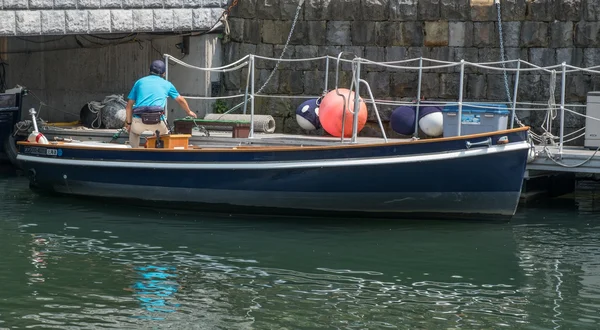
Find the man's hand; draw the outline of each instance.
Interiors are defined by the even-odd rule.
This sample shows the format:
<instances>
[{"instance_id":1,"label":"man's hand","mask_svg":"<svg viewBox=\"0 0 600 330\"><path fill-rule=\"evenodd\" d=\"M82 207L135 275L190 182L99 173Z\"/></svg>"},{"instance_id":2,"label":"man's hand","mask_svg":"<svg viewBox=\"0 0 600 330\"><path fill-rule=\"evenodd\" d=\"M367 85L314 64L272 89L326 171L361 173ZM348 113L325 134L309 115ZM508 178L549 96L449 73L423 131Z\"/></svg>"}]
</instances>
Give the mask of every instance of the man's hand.
<instances>
[{"instance_id":1,"label":"man's hand","mask_svg":"<svg viewBox=\"0 0 600 330\"><path fill-rule=\"evenodd\" d=\"M131 126L128 124L126 122L124 127L127 132L131 132L130 131Z\"/></svg>"},{"instance_id":2,"label":"man's hand","mask_svg":"<svg viewBox=\"0 0 600 330\"><path fill-rule=\"evenodd\" d=\"M195 114L193 111L189 111L188 114L190 116L194 118L197 118L196 112Z\"/></svg>"}]
</instances>

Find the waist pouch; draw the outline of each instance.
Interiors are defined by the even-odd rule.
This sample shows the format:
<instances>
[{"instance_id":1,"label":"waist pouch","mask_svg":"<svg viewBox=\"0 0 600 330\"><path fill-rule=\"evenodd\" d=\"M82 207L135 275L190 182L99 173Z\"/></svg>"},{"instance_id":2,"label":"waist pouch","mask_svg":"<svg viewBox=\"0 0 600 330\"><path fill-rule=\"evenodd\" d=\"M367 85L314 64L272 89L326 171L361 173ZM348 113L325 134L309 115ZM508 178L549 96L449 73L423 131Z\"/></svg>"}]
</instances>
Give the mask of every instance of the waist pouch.
<instances>
[{"instance_id":1,"label":"waist pouch","mask_svg":"<svg viewBox=\"0 0 600 330\"><path fill-rule=\"evenodd\" d=\"M133 114L139 116L144 124L151 125L157 124L161 122L161 116L164 112L164 108L156 106L144 106L133 109Z\"/></svg>"},{"instance_id":2,"label":"waist pouch","mask_svg":"<svg viewBox=\"0 0 600 330\"><path fill-rule=\"evenodd\" d=\"M139 114L143 124L150 125L154 125L160 123L161 121L162 112L146 112L148 113L143 113Z\"/></svg>"}]
</instances>

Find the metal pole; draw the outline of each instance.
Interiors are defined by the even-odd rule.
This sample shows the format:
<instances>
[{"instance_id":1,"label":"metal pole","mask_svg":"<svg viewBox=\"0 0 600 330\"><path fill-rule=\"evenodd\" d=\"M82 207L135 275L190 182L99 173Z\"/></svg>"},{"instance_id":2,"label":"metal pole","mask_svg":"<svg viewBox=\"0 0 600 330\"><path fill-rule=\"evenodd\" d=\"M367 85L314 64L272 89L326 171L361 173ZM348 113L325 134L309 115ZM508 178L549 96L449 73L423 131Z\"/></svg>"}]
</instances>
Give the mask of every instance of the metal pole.
<instances>
[{"instance_id":1,"label":"metal pole","mask_svg":"<svg viewBox=\"0 0 600 330\"><path fill-rule=\"evenodd\" d=\"M354 107L353 125L352 138L352 143L357 143L358 125L358 117L360 106L359 101L360 79L360 69L361 67L360 62L360 58L356 58L356 63L355 84ZM344 132L342 132L342 136L344 136Z\"/></svg>"},{"instance_id":2,"label":"metal pole","mask_svg":"<svg viewBox=\"0 0 600 330\"><path fill-rule=\"evenodd\" d=\"M329 57L326 57L325 74L325 82L324 93L326 93L328 88L328 84L329 66Z\"/></svg>"},{"instance_id":3,"label":"metal pole","mask_svg":"<svg viewBox=\"0 0 600 330\"><path fill-rule=\"evenodd\" d=\"M458 112L458 136L461 136L462 113L463 94L464 76L464 59L461 59L460 71L461 71L459 87L459 91Z\"/></svg>"},{"instance_id":4,"label":"metal pole","mask_svg":"<svg viewBox=\"0 0 600 330\"><path fill-rule=\"evenodd\" d=\"M418 119L420 108L421 91L422 85L422 81L423 61L423 57L420 57L419 64L418 84L417 101L416 111L415 118L415 126L414 130L413 137L416 137L418 134Z\"/></svg>"},{"instance_id":5,"label":"metal pole","mask_svg":"<svg viewBox=\"0 0 600 330\"><path fill-rule=\"evenodd\" d=\"M559 153L562 157L563 148L564 132L564 121L565 99L566 77L566 62L562 62L562 67L561 90L561 102L560 125L560 130Z\"/></svg>"},{"instance_id":6,"label":"metal pole","mask_svg":"<svg viewBox=\"0 0 600 330\"><path fill-rule=\"evenodd\" d=\"M254 137L254 119L255 97L255 60L254 55L250 55L250 60L251 68L250 66L251 74L251 100L250 98L251 104L251 115L250 113L251 119L249 135L249 139Z\"/></svg>"},{"instance_id":7,"label":"metal pole","mask_svg":"<svg viewBox=\"0 0 600 330\"><path fill-rule=\"evenodd\" d=\"M521 61L520 58L517 64L517 69L515 79L514 92L512 106L511 128L511 130L514 126L514 123L516 108L518 89L520 73L520 65Z\"/></svg>"},{"instance_id":8,"label":"metal pole","mask_svg":"<svg viewBox=\"0 0 600 330\"><path fill-rule=\"evenodd\" d=\"M244 96L243 107L243 114L245 115L247 112L248 91L250 83L251 69L251 62L249 62L247 77L245 92Z\"/></svg>"},{"instance_id":9,"label":"metal pole","mask_svg":"<svg viewBox=\"0 0 600 330\"><path fill-rule=\"evenodd\" d=\"M169 65L168 56L167 54L164 54L165 70L165 80L168 80ZM165 115L165 120L169 119L168 118L168 97L167 100L165 102L165 107L164 111Z\"/></svg>"}]
</instances>

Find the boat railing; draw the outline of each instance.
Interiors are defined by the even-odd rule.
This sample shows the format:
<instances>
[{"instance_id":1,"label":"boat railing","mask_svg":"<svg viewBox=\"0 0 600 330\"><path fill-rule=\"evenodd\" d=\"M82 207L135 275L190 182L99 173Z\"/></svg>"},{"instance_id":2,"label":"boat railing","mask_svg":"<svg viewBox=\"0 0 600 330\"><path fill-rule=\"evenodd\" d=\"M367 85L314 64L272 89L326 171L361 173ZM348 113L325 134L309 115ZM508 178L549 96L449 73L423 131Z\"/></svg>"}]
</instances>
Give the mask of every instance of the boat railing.
<instances>
[{"instance_id":1,"label":"boat railing","mask_svg":"<svg viewBox=\"0 0 600 330\"><path fill-rule=\"evenodd\" d=\"M458 136L462 135L462 113L465 102L465 77L468 70L495 72L503 78L506 100L468 102L471 108L491 108L485 104L505 103L510 110L510 128L516 125L525 126L517 115L517 111L546 111L546 117L541 127L542 133L531 132L532 139L539 144L557 146L559 157L563 152L564 144L582 137L585 133L572 137L570 136L582 132L583 128L565 135L565 114L599 120L573 109L587 106L583 104L567 104L566 98L567 80L568 74L600 74L600 65L584 68L562 63L549 66L540 66L521 59L477 63L464 60L456 61L447 61L424 57L382 62L375 61L356 56L350 59L342 57L343 51L335 57L328 55L306 58L274 58L249 54L229 64L218 67L200 67L188 64L168 54L164 55L166 63L173 62L191 69L214 72L224 73L247 69L245 89L243 93L219 96L189 96L189 98L214 100L223 99L244 99L227 110L224 114L230 113L241 108L244 114L250 111L250 121L254 123L255 109L255 100L260 97L269 97L302 99L319 98L329 91L330 64L335 62L335 91L339 88L340 71L349 71L340 66L351 65L351 77L349 89L355 92L354 110L350 111L353 115L352 144L357 142L358 132L357 128L360 91L361 82L366 88L369 97L362 101L373 105L383 140L388 141L377 105L388 106L411 105L416 107L416 119L422 106L423 76L426 72L450 73L459 71L457 101L442 99L428 99L426 104L457 105ZM319 95L283 95L265 93L265 89L282 62L309 62L311 61L324 61L324 72L323 93ZM361 72L365 66L378 66L387 71L418 71L417 93L411 101L383 99L375 99L369 84L365 79L361 78ZM519 101L519 85L525 74L550 75L548 90L549 97L547 102ZM275 66L260 88L256 89L256 60L275 61ZM560 99L557 106L555 93L556 85L560 78ZM553 132L553 122L559 116L558 137ZM414 138L418 133L418 120L415 120ZM250 138L254 137L254 124L250 128ZM510 89L509 75L514 78Z\"/></svg>"}]
</instances>

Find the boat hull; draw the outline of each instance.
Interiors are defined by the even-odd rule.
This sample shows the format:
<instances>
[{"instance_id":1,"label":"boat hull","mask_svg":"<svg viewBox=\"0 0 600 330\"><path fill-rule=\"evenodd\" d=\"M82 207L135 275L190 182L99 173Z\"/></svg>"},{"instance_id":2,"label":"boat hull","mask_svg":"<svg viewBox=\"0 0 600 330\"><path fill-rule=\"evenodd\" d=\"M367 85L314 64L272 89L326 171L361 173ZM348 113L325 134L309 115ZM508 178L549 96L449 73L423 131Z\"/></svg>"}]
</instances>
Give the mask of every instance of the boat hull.
<instances>
[{"instance_id":1,"label":"boat hull","mask_svg":"<svg viewBox=\"0 0 600 330\"><path fill-rule=\"evenodd\" d=\"M464 139L446 141L449 145L421 143L419 149L414 149L415 144L346 148L310 149L305 152L295 151L180 152L154 152L111 150L63 149L54 156L48 156L50 147L32 150L22 146L19 158L30 175L31 184L34 188L65 194L111 198L130 201L158 203L164 206L188 207L233 212L231 207L240 207L249 211L289 214L333 215L408 218L422 217L433 218L510 218L516 212L527 161L528 149L525 131L508 134L510 144L466 148ZM491 136L491 141L496 142L500 136Z\"/></svg>"}]
</instances>

